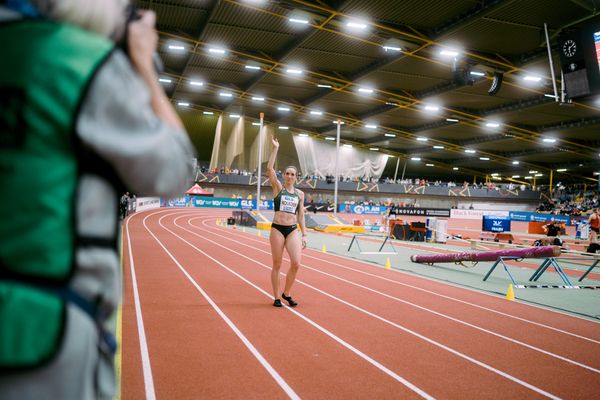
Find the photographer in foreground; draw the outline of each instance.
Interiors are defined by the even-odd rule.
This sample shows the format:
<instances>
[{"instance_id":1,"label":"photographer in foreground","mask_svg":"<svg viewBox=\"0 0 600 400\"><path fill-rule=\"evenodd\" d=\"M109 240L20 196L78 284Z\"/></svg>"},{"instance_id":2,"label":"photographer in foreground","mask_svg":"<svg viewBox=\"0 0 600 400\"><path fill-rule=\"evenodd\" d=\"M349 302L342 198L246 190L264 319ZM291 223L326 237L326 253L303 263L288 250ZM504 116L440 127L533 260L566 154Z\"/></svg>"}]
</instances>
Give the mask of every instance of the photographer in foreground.
<instances>
[{"instance_id":1,"label":"photographer in foreground","mask_svg":"<svg viewBox=\"0 0 600 400\"><path fill-rule=\"evenodd\" d=\"M114 337L106 328L106 321L115 311L122 295L118 252L119 212L119 194L127 190L143 195L180 196L191 176L192 147L182 124L159 85L152 61L158 38L154 28L155 16L152 12L139 13L140 18L126 26L126 0L5 0L0 2L0 41L3 45L3 60L0 66L0 182L3 192L0 203L0 336L0 391L2 399L85 399L112 398L115 393L113 358L116 347ZM128 31L128 56L114 45Z\"/></svg>"}]
</instances>

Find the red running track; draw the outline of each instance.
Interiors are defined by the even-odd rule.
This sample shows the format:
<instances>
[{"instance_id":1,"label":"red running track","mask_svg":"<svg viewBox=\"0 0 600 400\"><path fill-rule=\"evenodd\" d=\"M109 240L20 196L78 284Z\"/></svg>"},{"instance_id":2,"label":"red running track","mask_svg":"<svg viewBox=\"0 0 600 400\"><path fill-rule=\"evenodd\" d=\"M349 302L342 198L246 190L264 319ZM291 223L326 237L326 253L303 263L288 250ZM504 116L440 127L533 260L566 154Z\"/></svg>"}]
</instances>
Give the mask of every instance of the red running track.
<instances>
[{"instance_id":1,"label":"red running track","mask_svg":"<svg viewBox=\"0 0 600 400\"><path fill-rule=\"evenodd\" d=\"M200 398L257 399L301 398L309 399L390 398L591 398L600 392L600 324L561 313L446 284L385 269L370 264L312 250L305 250L293 295L300 304L295 308L273 308L270 290L270 256L268 239L215 225L215 220L230 213L219 210L160 209L133 215L126 222L124 247L125 295L123 305L122 370L122 398L196 399ZM289 260L285 257L282 272L286 272Z\"/></svg>"}]
</instances>

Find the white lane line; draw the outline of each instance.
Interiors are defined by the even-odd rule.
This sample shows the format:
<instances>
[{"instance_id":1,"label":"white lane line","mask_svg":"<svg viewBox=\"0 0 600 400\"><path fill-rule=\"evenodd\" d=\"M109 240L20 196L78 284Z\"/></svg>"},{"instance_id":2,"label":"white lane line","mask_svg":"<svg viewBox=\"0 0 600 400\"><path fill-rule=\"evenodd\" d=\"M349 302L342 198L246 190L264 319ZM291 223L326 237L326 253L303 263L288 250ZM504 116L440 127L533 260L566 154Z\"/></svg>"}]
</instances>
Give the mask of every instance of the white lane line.
<instances>
[{"instance_id":1,"label":"white lane line","mask_svg":"<svg viewBox=\"0 0 600 400\"><path fill-rule=\"evenodd\" d=\"M132 248L131 241L131 237L129 231L129 222L137 216L135 214L126 220L126 227L128 248L129 254L130 270L132 277L132 282L136 315L139 340L142 364L146 400L155 400L156 398L151 367L150 359L147 342L142 314L141 304L139 299L139 295Z\"/></svg>"},{"instance_id":2,"label":"white lane line","mask_svg":"<svg viewBox=\"0 0 600 400\"><path fill-rule=\"evenodd\" d=\"M538 387L497 369L481 361L475 359L461 352L451 348L401 325L395 323L335 296L310 285L299 279L296 281L322 294L365 314L370 316L416 337L431 344L479 366L487 370L549 398L556 400L560 398ZM218 243L185 228L177 224L177 220L186 216L182 215L174 219L173 223L178 227L204 240L212 243L242 257L263 267L270 270L271 268L265 264L228 248ZM191 246L204 254L206 254L184 239L180 238ZM202 231L209 232L207 229ZM180 237L174 233L176 237Z\"/></svg>"},{"instance_id":3,"label":"white lane line","mask_svg":"<svg viewBox=\"0 0 600 400\"><path fill-rule=\"evenodd\" d=\"M348 270L399 285L407 287L446 299L457 302L500 315L547 329L593 343L600 344L600 341L541 323L533 321L473 303L409 284L364 271L341 264L327 260L304 253L303 256L333 265ZM330 255L370 267L374 266L356 259L352 259L336 254L330 253ZM597 324L598 322L580 318L569 314L561 313L551 309L543 308L544 310L592 323ZM264 242L252 238L245 235L237 234L253 242L265 244ZM205 216L199 217L195 217L203 219L202 225L209 228L204 220L209 217ZM489 296L488 294L475 291L477 293L482 295ZM472 291L471 289L459 287L462 289ZM527 304L522 304L526 306L532 306ZM426 277L418 277L420 278L427 279ZM401 273L401 271L395 271Z\"/></svg>"},{"instance_id":4,"label":"white lane line","mask_svg":"<svg viewBox=\"0 0 600 400\"><path fill-rule=\"evenodd\" d=\"M409 381L383 365L351 345L328 330L290 307L284 307L340 344L371 364L425 399L433 399L435 398ZM162 220L165 216L159 218L159 225L163 228L182 241L217 264L231 273L270 299L272 295L248 280L222 263L180 236L162 224ZM209 241L216 244L214 241L204 238ZM218 245L221 247L226 247Z\"/></svg>"},{"instance_id":5,"label":"white lane line","mask_svg":"<svg viewBox=\"0 0 600 400\"><path fill-rule=\"evenodd\" d=\"M285 392L290 399L299 400L300 398L275 369L270 364L238 328L212 299L191 276L187 271L146 225L146 219L154 214L144 218L143 224L146 229L192 284L238 337L251 353L259 362ZM162 226L160 220L166 216L162 216L159 220L159 224Z\"/></svg>"},{"instance_id":6,"label":"white lane line","mask_svg":"<svg viewBox=\"0 0 600 400\"><path fill-rule=\"evenodd\" d=\"M424 311L469 327L532 350L591 371L600 374L600 370L595 368L568 358L509 337L448 315L390 295L368 287L357 283L334 275L309 266L305 264L301 264L303 267L332 278L349 284L382 296L407 305L411 306ZM270 252L262 250L240 242L237 243L263 253L270 255ZM198 217L194 217L187 222L191 225L191 222ZM180 217L174 219L176 225L180 227L176 222ZM215 233L214 235L225 238L226 237Z\"/></svg>"}]
</instances>

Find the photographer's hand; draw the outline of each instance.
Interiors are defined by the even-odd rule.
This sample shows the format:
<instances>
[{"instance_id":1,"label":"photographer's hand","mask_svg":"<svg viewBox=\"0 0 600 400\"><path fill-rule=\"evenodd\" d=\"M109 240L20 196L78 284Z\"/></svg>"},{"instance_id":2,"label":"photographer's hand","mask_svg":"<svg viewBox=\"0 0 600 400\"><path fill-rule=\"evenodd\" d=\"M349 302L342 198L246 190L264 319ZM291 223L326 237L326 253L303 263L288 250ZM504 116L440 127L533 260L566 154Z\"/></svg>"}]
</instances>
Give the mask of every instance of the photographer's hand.
<instances>
[{"instance_id":1,"label":"photographer's hand","mask_svg":"<svg viewBox=\"0 0 600 400\"><path fill-rule=\"evenodd\" d=\"M153 55L157 49L158 39L158 35L154 27L155 26L156 16L153 11L140 11L141 18L130 23L128 27L128 48L131 61L133 65L147 85L150 91L152 108L159 119L172 126L183 129L183 125L179 117L173 108L158 81L158 77L153 64Z\"/></svg>"},{"instance_id":2,"label":"photographer's hand","mask_svg":"<svg viewBox=\"0 0 600 400\"><path fill-rule=\"evenodd\" d=\"M131 22L128 27L128 49L131 60L137 70L143 75L151 73L156 76L153 66L152 59L153 55L157 48L158 40L158 35L155 29L156 14L152 11L140 11L141 18Z\"/></svg>"}]
</instances>

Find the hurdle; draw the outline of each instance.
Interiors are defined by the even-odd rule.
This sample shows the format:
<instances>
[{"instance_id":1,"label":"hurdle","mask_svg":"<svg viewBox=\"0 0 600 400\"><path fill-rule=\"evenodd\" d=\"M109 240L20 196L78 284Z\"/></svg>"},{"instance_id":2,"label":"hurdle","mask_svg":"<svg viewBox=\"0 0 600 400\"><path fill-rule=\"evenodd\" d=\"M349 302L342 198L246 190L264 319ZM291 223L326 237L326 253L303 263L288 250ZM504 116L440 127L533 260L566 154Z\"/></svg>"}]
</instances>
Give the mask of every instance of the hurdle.
<instances>
[{"instance_id":1,"label":"hurdle","mask_svg":"<svg viewBox=\"0 0 600 400\"><path fill-rule=\"evenodd\" d=\"M600 261L600 257L599 259L596 259L596 260L589 268L579 279L578 281L580 282L591 272L593 268L597 266Z\"/></svg>"},{"instance_id":2,"label":"hurdle","mask_svg":"<svg viewBox=\"0 0 600 400\"><path fill-rule=\"evenodd\" d=\"M584 260L580 257L562 257L559 259L552 257L544 261L533 274L528 280L534 282L538 280L541 276L548 268L548 267L552 266L556 269L557 265L562 272L562 268L559 261L566 261L571 260L580 261ZM600 258L595 260L592 264L586 271L578 280L580 283L600 262Z\"/></svg>"},{"instance_id":3,"label":"hurdle","mask_svg":"<svg viewBox=\"0 0 600 400\"><path fill-rule=\"evenodd\" d=\"M529 280L531 281L534 276L539 273L538 277L551 266L553 267L563 282L567 286L573 286L559 263L555 261L556 257L560 255L561 251L560 247L554 246L542 246L530 249L538 249L537 251L524 253L522 250L529 250L527 249L523 249L515 250L518 252L523 252L522 254L507 255L498 257L498 258L484 277L482 281L486 281L498 265L501 264L514 285L517 286L518 284L514 278L504 260L520 261L524 258L544 258L544 260Z\"/></svg>"},{"instance_id":4,"label":"hurdle","mask_svg":"<svg viewBox=\"0 0 600 400\"><path fill-rule=\"evenodd\" d=\"M380 247L379 247L378 251L363 251L360 245L359 240L359 236L366 237L380 238L381 236L372 235L366 234L355 234L352 239L347 250L349 252L354 244L356 244L356 246L359 250L360 254L398 254L389 236L383 236L384 240ZM387 242L393 251L382 251Z\"/></svg>"},{"instance_id":5,"label":"hurdle","mask_svg":"<svg viewBox=\"0 0 600 400\"><path fill-rule=\"evenodd\" d=\"M545 258L543 265L547 267L546 260L561 255L561 248L557 246L542 246L536 247L518 249L516 248L493 251L481 252L465 252L445 254L427 255L411 255L411 262L430 264L448 262L462 263L464 261L469 261L475 263L486 261L494 261L494 263L482 280L486 281L498 265L502 265L513 284L517 285L515 278L511 273L505 261L506 260L519 261L525 258ZM572 286L559 264L555 263L551 265L556 269L564 283L567 285Z\"/></svg>"}]
</instances>

